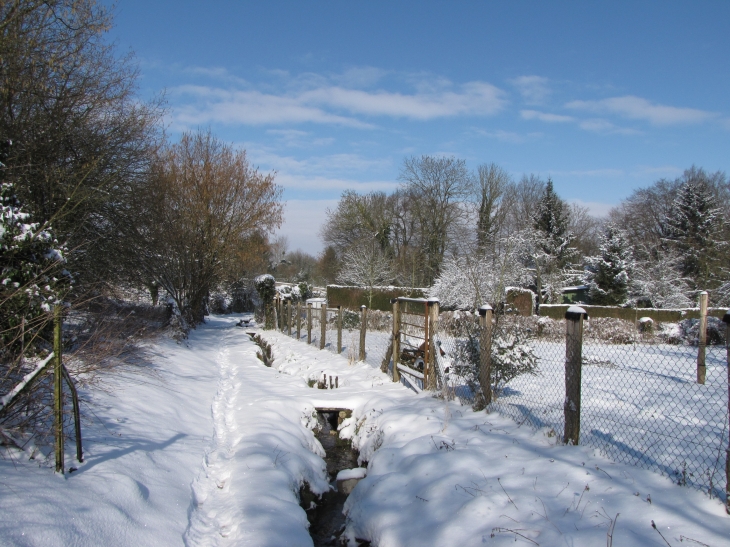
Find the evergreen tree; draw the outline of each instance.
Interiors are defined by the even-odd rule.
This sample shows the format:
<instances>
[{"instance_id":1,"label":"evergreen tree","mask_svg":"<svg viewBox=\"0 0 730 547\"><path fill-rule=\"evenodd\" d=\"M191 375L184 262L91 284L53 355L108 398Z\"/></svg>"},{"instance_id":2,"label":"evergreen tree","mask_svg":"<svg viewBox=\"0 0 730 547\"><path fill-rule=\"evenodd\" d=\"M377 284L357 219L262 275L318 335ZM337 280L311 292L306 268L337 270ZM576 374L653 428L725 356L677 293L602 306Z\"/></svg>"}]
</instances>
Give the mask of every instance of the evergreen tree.
<instances>
[{"instance_id":1,"label":"evergreen tree","mask_svg":"<svg viewBox=\"0 0 730 547\"><path fill-rule=\"evenodd\" d=\"M680 187L666 221L667 240L678 252L681 257L680 271L684 277L691 279L697 289L708 289L716 287L720 266L720 251L723 246L720 236L723 226L722 213L703 172L699 170L690 172L690 175Z\"/></svg>"},{"instance_id":2,"label":"evergreen tree","mask_svg":"<svg viewBox=\"0 0 730 547\"><path fill-rule=\"evenodd\" d=\"M535 271L535 281L538 297L538 304L555 300L565 268L569 266L571 259L575 257L576 251L571 245L574 238L568 227L569 223L569 210L566 204L554 191L552 180L548 179L543 195L539 203L533 225L533 232L534 248L531 254L531 266Z\"/></svg>"},{"instance_id":3,"label":"evergreen tree","mask_svg":"<svg viewBox=\"0 0 730 547\"><path fill-rule=\"evenodd\" d=\"M541 245L545 253L555 257L559 268L563 268L575 254L575 250L570 246L574 238L573 234L568 230L569 216L569 209L563 200L555 193L552 180L548 179L543 196L539 204L534 226L545 235Z\"/></svg>"},{"instance_id":4,"label":"evergreen tree","mask_svg":"<svg viewBox=\"0 0 730 547\"><path fill-rule=\"evenodd\" d=\"M600 249L600 256L588 257L589 272L586 280L590 288L590 297L593 304L600 305L620 305L625 303L628 297L629 285L634 269L633 251L624 232L610 223L601 238Z\"/></svg>"}]
</instances>

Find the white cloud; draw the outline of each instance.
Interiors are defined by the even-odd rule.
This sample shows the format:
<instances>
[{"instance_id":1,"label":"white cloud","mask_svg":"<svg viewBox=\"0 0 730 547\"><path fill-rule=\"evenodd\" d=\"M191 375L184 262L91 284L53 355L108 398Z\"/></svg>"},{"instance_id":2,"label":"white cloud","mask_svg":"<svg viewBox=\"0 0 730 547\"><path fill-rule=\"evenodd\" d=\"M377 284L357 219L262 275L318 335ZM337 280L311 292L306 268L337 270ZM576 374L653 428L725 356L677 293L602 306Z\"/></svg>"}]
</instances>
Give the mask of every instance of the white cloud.
<instances>
[{"instance_id":1,"label":"white cloud","mask_svg":"<svg viewBox=\"0 0 730 547\"><path fill-rule=\"evenodd\" d=\"M610 133L630 135L640 134L638 130L616 126L616 125L604 119L598 118L593 118L580 121L578 124L580 128L589 131L600 133Z\"/></svg>"},{"instance_id":2,"label":"white cloud","mask_svg":"<svg viewBox=\"0 0 730 547\"><path fill-rule=\"evenodd\" d=\"M646 99L634 96L623 96L597 100L578 100L569 102L565 106L570 109L594 112L616 114L625 118L630 119L647 121L653 125L660 126L683 124L701 123L716 117L716 113L690 108L683 108L657 104L652 103Z\"/></svg>"},{"instance_id":3,"label":"white cloud","mask_svg":"<svg viewBox=\"0 0 730 547\"><path fill-rule=\"evenodd\" d=\"M508 81L517 88L526 103L536 105L543 104L551 93L548 83L548 78L533 75L531 76L522 76Z\"/></svg>"},{"instance_id":4,"label":"white cloud","mask_svg":"<svg viewBox=\"0 0 730 547\"><path fill-rule=\"evenodd\" d=\"M275 180L277 184L282 185L285 189L294 190L323 191L331 192L336 191L340 192L349 189L361 193L367 193L375 191L379 191L392 192L398 187L398 183L394 181L369 181L363 182L345 178L300 175L287 173L278 173Z\"/></svg>"},{"instance_id":5,"label":"white cloud","mask_svg":"<svg viewBox=\"0 0 730 547\"><path fill-rule=\"evenodd\" d=\"M284 209L284 221L277 235L282 235L287 237L290 250L300 249L315 256L324 248L319 236L320 230L326 218L325 213L327 208L337 207L338 199L323 199L321 200L287 200Z\"/></svg>"},{"instance_id":6,"label":"white cloud","mask_svg":"<svg viewBox=\"0 0 730 547\"><path fill-rule=\"evenodd\" d=\"M358 88L378 81L385 73L376 69L352 69L343 75L328 77L309 73L293 77L282 75L284 91L276 91L257 89L241 89L194 85L182 85L171 89L169 94L177 104L173 112L173 125L184 128L216 123L254 125L279 125L287 123L307 123L332 124L366 129L373 128L372 124L357 118L357 116L403 118L422 121L455 116L486 116L496 114L504 108L506 101L504 91L486 82L476 81L455 86L446 80L440 80L435 87L417 89L412 93L382 90L366 90ZM210 69L211 74L219 74L219 69Z\"/></svg>"},{"instance_id":7,"label":"white cloud","mask_svg":"<svg viewBox=\"0 0 730 547\"><path fill-rule=\"evenodd\" d=\"M582 207L586 207L590 215L601 218L607 217L610 210L614 208L616 204L610 204L599 202L585 201L578 199L570 199L569 203L578 205Z\"/></svg>"},{"instance_id":8,"label":"white cloud","mask_svg":"<svg viewBox=\"0 0 730 547\"><path fill-rule=\"evenodd\" d=\"M553 123L563 123L576 121L572 116L561 115L542 112L534 110L523 110L519 113L523 119L530 120L536 119L544 122Z\"/></svg>"},{"instance_id":9,"label":"white cloud","mask_svg":"<svg viewBox=\"0 0 730 547\"><path fill-rule=\"evenodd\" d=\"M187 128L216 123L226 124L237 123L248 125L257 125L314 122L312 123L333 124L361 128L372 128L373 126L353 118L329 113L320 108L304 104L296 97L271 95L255 91L233 91L210 87L185 85L171 90L171 96L192 97L196 104L180 104L174 109L173 122L176 126Z\"/></svg>"}]
</instances>

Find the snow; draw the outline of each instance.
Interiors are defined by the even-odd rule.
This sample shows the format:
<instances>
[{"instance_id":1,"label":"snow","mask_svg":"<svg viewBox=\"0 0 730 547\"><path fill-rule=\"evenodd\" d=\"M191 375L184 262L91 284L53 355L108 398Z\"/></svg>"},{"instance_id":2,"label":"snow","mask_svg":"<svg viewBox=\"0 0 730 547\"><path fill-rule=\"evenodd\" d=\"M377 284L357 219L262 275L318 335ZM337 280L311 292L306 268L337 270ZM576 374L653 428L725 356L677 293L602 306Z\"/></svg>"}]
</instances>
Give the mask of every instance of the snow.
<instances>
[{"instance_id":1,"label":"snow","mask_svg":"<svg viewBox=\"0 0 730 547\"><path fill-rule=\"evenodd\" d=\"M52 472L47 462L29 461L18 454L0 460L0 544L16 546L237 545L273 546L311 546L306 515L296 496L304 482L317 494L332 487L326 475L322 449L311 430L316 424L315 408L349 408L354 412L340 426L340 436L352 440L366 474L346 501L347 539L364 538L381 547L473 545L603 545L610 522L615 521L615 546L664 545L651 521L670 543L724 545L730 535L730 520L720 502L690 488L677 486L667 477L606 459L591 448L561 446L548 428L534 432L497 413L474 412L469 408L410 390L379 372L379 362L357 362L272 331L259 331L273 348L274 365L268 369L255 356L257 348L243 330L235 327L241 315L211 317L181 345L167 339L149 347L145 364L108 374L101 389L82 388L86 461L64 479ZM323 373L339 377L339 389L310 388L307 380L321 378Z\"/></svg>"},{"instance_id":2,"label":"snow","mask_svg":"<svg viewBox=\"0 0 730 547\"><path fill-rule=\"evenodd\" d=\"M41 360L31 372L27 373L17 385L9 392L1 397L0 398L0 409L1 409L9 405L18 394L24 390L27 385L35 379L35 378L46 366L54 357L54 353L52 351L45 359Z\"/></svg>"},{"instance_id":3,"label":"snow","mask_svg":"<svg viewBox=\"0 0 730 547\"><path fill-rule=\"evenodd\" d=\"M339 471L336 477L336 481L341 481L353 479L360 479L364 478L367 474L367 469L360 467L361 468L346 469Z\"/></svg>"}]
</instances>

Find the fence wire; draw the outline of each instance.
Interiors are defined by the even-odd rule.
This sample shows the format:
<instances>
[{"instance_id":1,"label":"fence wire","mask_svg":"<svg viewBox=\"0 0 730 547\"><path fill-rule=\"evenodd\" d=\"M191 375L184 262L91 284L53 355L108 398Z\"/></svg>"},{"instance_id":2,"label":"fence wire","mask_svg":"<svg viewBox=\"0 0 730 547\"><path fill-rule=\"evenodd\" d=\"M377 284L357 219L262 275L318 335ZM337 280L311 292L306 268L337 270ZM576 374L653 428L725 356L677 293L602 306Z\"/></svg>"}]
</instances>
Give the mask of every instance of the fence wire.
<instances>
[{"instance_id":1,"label":"fence wire","mask_svg":"<svg viewBox=\"0 0 730 547\"><path fill-rule=\"evenodd\" d=\"M728 364L723 331L716 328L706 348L706 376L704 385L697 383L697 344L690 338L682 338L670 329L640 333L633 322L600 318L585 322L582 357L580 444L596 448L613 460L657 471L672 478L678 484L692 486L724 500L725 494L725 456L728 445ZM565 320L556 321L545 318L504 316L493 322L491 386L494 396L489 409L561 438L564 431L566 332ZM441 314L436 340L442 350L436 354L443 394L479 408L482 400L479 379L479 346L480 328L475 315L455 312Z\"/></svg>"},{"instance_id":2,"label":"fence wire","mask_svg":"<svg viewBox=\"0 0 730 547\"><path fill-rule=\"evenodd\" d=\"M368 310L365 343L365 362L373 367L380 367L384 359L390 342L392 327L392 314L378 311ZM359 360L360 349L361 311L343 309L342 344L340 354L353 363ZM339 312L335 309L328 309L325 330L325 345L324 349L333 353L338 354L338 322ZM312 320L310 345L319 348L321 337L321 309L314 307L311 311ZM307 307L302 305L300 313L301 328L298 340L306 344L308 339ZM291 308L291 336L297 339L297 308L295 304ZM285 308L283 332L288 334L287 312Z\"/></svg>"}]
</instances>

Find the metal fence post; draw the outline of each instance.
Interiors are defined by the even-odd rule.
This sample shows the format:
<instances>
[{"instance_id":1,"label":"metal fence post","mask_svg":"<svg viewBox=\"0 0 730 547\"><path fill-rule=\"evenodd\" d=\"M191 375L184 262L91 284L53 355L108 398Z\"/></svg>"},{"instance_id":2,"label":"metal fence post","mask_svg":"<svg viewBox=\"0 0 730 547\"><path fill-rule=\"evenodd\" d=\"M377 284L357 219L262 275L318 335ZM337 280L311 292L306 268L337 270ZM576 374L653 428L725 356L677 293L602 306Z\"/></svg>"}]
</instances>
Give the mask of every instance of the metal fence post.
<instances>
[{"instance_id":1,"label":"metal fence post","mask_svg":"<svg viewBox=\"0 0 730 547\"><path fill-rule=\"evenodd\" d=\"M366 357L365 345L367 325L367 306L363 305L361 307L361 327L360 334L359 357L359 361L364 361Z\"/></svg>"},{"instance_id":2,"label":"metal fence post","mask_svg":"<svg viewBox=\"0 0 730 547\"><path fill-rule=\"evenodd\" d=\"M566 312L566 344L564 417L565 421L564 438L565 444L579 445L580 429L581 385L582 350L583 320L588 316L583 308L576 306L570 306Z\"/></svg>"},{"instance_id":3,"label":"metal fence post","mask_svg":"<svg viewBox=\"0 0 730 547\"><path fill-rule=\"evenodd\" d=\"M320 341L319 346L320 350L324 349L326 344L326 336L327 314L327 308L326 303L323 302L321 307L320 314Z\"/></svg>"},{"instance_id":4,"label":"metal fence post","mask_svg":"<svg viewBox=\"0 0 730 547\"><path fill-rule=\"evenodd\" d=\"M311 345L311 341L312 335L311 337L312 325L312 305L311 303L307 303L307 343Z\"/></svg>"},{"instance_id":5,"label":"metal fence post","mask_svg":"<svg viewBox=\"0 0 730 547\"><path fill-rule=\"evenodd\" d=\"M730 421L730 310L728 310L724 316L723 319L726 325L726 356L728 383L728 409L729 423ZM726 464L725 468L726 478L726 512L730 515L730 438L726 452Z\"/></svg>"},{"instance_id":6,"label":"metal fence post","mask_svg":"<svg viewBox=\"0 0 730 547\"><path fill-rule=\"evenodd\" d=\"M708 304L708 294L706 291L702 291L699 298L700 316L698 339L697 370L697 384L705 384L706 376L706 336L707 326Z\"/></svg>"},{"instance_id":7,"label":"metal fence post","mask_svg":"<svg viewBox=\"0 0 730 547\"><path fill-rule=\"evenodd\" d=\"M480 339L480 360L479 381L481 386L485 407L492 403L491 375L491 356L492 334L492 320L493 310L489 304L479 307Z\"/></svg>"},{"instance_id":8,"label":"metal fence post","mask_svg":"<svg viewBox=\"0 0 730 547\"><path fill-rule=\"evenodd\" d=\"M400 308L398 298L392 300L393 308L393 327L392 331L393 341L392 340L393 348L393 362L392 377L394 382L400 382L400 375L398 370L398 366L400 354Z\"/></svg>"},{"instance_id":9,"label":"metal fence post","mask_svg":"<svg viewBox=\"0 0 730 547\"><path fill-rule=\"evenodd\" d=\"M343 314L343 310L341 305L336 306L338 310L337 329L338 329L337 334L337 350L338 356L342 351L342 334Z\"/></svg>"},{"instance_id":10,"label":"metal fence post","mask_svg":"<svg viewBox=\"0 0 730 547\"><path fill-rule=\"evenodd\" d=\"M296 323L297 335L297 340L300 341L301 339L301 302L297 302L297 319Z\"/></svg>"},{"instance_id":11,"label":"metal fence post","mask_svg":"<svg viewBox=\"0 0 730 547\"><path fill-rule=\"evenodd\" d=\"M428 354L425 362L424 371L428 373L424 376L424 388L433 391L437 389L436 360L436 353L438 350L435 345L434 338L438 326L439 310L439 300L434 298L429 300L427 304L428 308L428 321L427 344Z\"/></svg>"},{"instance_id":12,"label":"metal fence post","mask_svg":"<svg viewBox=\"0 0 730 547\"><path fill-rule=\"evenodd\" d=\"M63 369L62 360L62 305L56 305L54 309L54 337L53 341L54 351L54 376L53 380L54 386L54 425L55 447L55 471L65 474L63 416L63 408L62 373Z\"/></svg>"}]
</instances>

